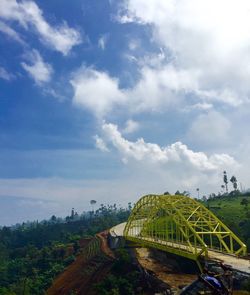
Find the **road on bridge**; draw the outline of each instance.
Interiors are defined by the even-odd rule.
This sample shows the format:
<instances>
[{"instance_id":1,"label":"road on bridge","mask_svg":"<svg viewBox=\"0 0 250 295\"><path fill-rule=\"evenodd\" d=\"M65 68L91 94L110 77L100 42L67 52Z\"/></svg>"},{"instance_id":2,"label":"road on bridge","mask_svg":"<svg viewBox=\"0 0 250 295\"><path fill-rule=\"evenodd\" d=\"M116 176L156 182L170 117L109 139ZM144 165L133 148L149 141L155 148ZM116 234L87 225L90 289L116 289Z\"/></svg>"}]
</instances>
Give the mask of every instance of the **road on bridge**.
<instances>
[{"instance_id":1,"label":"road on bridge","mask_svg":"<svg viewBox=\"0 0 250 295\"><path fill-rule=\"evenodd\" d=\"M233 255L225 254L220 252L208 250L208 259L214 261L218 261L231 265L233 269L250 274L250 260L245 258L239 257ZM118 237L122 237L126 224L126 222L119 224L114 227L110 229L110 232L111 236ZM157 239L157 243L175 248L181 248L185 250L189 249L186 245L169 242ZM138 241L140 238L142 241L149 242L156 242L156 240L152 238L148 238L144 237L143 238L137 237Z\"/></svg>"}]
</instances>

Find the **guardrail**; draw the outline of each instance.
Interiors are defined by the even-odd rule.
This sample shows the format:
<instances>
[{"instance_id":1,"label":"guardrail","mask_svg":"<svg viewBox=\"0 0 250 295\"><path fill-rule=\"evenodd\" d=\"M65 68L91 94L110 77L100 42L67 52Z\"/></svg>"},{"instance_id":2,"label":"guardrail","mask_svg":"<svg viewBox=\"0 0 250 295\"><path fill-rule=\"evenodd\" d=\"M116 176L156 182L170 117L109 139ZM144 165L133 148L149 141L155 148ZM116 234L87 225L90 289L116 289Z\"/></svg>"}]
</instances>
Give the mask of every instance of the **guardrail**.
<instances>
[{"instance_id":1,"label":"guardrail","mask_svg":"<svg viewBox=\"0 0 250 295\"><path fill-rule=\"evenodd\" d=\"M94 237L93 237L87 245L87 246L83 248L82 253L85 259L88 260L89 260L101 252L101 243L100 239L96 236Z\"/></svg>"}]
</instances>

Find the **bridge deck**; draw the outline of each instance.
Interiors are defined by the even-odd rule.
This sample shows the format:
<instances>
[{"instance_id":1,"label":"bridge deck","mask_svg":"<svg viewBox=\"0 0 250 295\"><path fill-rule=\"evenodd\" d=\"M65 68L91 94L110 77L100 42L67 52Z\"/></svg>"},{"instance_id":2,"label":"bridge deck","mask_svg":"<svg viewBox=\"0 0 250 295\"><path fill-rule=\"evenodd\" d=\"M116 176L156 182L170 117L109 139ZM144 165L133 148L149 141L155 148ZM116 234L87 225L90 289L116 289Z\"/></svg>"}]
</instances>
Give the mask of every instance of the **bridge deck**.
<instances>
[{"instance_id":1,"label":"bridge deck","mask_svg":"<svg viewBox=\"0 0 250 295\"><path fill-rule=\"evenodd\" d=\"M240 257L238 257L215 251L209 250L208 253L208 258L212 260L218 260L226 264L228 264L232 266L232 268L250 274L250 260ZM144 238L137 236L139 237L135 237L138 241L138 243L141 239L143 245L143 241L145 242L149 242L158 243L162 245L166 245L167 247L171 247L176 249L180 249L187 252L190 252L190 249L188 245L165 241L163 240L146 237L142 237ZM118 225L110 229L110 234L114 236L123 236L123 232L126 225L126 221L125 223L118 224ZM197 251L201 250L198 247Z\"/></svg>"},{"instance_id":2,"label":"bridge deck","mask_svg":"<svg viewBox=\"0 0 250 295\"><path fill-rule=\"evenodd\" d=\"M209 258L212 260L218 260L223 262L223 263L231 265L233 269L250 274L250 260L245 258L239 257L218 252L209 250L208 253Z\"/></svg>"},{"instance_id":3,"label":"bridge deck","mask_svg":"<svg viewBox=\"0 0 250 295\"><path fill-rule=\"evenodd\" d=\"M126 224L126 222L119 224L111 228L109 231L111 235L112 236L116 237L117 236L121 236L119 237L123 236L123 234Z\"/></svg>"}]
</instances>

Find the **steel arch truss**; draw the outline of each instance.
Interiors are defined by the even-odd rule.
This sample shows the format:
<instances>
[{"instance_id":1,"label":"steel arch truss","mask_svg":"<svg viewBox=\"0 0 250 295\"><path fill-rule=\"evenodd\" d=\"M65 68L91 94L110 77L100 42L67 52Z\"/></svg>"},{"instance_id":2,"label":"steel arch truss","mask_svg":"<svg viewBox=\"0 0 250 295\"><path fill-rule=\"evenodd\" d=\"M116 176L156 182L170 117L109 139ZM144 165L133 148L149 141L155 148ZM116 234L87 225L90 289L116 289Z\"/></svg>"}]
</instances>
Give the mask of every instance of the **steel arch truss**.
<instances>
[{"instance_id":1,"label":"steel arch truss","mask_svg":"<svg viewBox=\"0 0 250 295\"><path fill-rule=\"evenodd\" d=\"M199 257L203 256L207 257L209 250L215 250L229 254L242 255L246 255L246 246L236 235L211 212L200 203L189 197L181 195L146 195L139 200L134 207L124 230L124 235L126 239L140 244L144 246L156 248L175 254L189 258L198 261Z\"/></svg>"}]
</instances>

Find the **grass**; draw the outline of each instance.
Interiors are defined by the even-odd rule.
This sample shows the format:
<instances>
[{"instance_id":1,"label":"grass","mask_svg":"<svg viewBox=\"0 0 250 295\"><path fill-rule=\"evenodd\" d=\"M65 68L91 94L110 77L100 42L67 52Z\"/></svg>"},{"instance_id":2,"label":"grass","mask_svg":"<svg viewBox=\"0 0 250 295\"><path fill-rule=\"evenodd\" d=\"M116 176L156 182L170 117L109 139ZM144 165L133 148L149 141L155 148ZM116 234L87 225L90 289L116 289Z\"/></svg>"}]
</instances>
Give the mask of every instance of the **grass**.
<instances>
[{"instance_id":1,"label":"grass","mask_svg":"<svg viewBox=\"0 0 250 295\"><path fill-rule=\"evenodd\" d=\"M222 197L218 197L213 199L209 199L207 202L203 203L210 210L226 225L244 242L246 243L249 253L250 251L250 196L224 196ZM241 203L244 198L248 200L249 204L248 206L242 205Z\"/></svg>"},{"instance_id":2,"label":"grass","mask_svg":"<svg viewBox=\"0 0 250 295\"><path fill-rule=\"evenodd\" d=\"M236 196L225 196L227 197L222 197L210 200L207 201L206 206L207 207L219 218L227 224L235 223L237 224L244 219L249 218L250 206L250 197ZM241 202L244 198L248 199L249 203L248 207L241 205Z\"/></svg>"}]
</instances>

